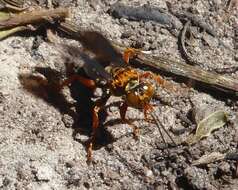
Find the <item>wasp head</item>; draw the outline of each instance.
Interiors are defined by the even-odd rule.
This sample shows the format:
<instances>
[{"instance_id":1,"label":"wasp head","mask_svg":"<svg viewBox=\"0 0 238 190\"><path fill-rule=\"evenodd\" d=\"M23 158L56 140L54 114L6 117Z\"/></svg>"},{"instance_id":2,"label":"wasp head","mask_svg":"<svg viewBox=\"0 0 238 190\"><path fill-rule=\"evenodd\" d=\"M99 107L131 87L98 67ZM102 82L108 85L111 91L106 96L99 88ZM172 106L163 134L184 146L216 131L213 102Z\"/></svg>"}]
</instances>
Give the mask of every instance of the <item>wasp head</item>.
<instances>
[{"instance_id":1,"label":"wasp head","mask_svg":"<svg viewBox=\"0 0 238 190\"><path fill-rule=\"evenodd\" d=\"M126 94L125 99L128 105L135 108L140 108L138 109L144 108L145 105L149 103L155 92L155 86L148 82L143 82L136 80L131 80L127 85L125 89L126 90Z\"/></svg>"}]
</instances>

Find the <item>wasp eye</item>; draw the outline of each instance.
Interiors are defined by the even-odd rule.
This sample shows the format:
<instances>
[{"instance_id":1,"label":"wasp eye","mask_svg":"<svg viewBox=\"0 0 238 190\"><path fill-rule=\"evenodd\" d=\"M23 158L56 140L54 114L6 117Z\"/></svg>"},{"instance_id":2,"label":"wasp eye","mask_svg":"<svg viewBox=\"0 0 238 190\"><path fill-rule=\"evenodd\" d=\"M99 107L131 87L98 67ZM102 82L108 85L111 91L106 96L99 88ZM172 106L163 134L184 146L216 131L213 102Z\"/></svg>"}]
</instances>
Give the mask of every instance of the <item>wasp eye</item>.
<instances>
[{"instance_id":1,"label":"wasp eye","mask_svg":"<svg viewBox=\"0 0 238 190\"><path fill-rule=\"evenodd\" d=\"M144 90L148 90L148 86L146 85L144 85L143 88Z\"/></svg>"}]
</instances>

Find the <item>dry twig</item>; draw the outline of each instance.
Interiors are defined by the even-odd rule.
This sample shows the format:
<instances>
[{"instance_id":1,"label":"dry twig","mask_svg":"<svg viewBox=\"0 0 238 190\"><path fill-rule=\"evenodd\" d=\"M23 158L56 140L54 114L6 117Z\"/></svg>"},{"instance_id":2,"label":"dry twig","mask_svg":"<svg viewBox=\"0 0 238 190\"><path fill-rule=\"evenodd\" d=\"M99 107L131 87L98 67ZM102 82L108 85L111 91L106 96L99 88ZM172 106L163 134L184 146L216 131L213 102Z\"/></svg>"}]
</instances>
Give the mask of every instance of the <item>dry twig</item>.
<instances>
[{"instance_id":1,"label":"dry twig","mask_svg":"<svg viewBox=\"0 0 238 190\"><path fill-rule=\"evenodd\" d=\"M196 65L194 64L199 65L199 63L191 56L189 54L187 50L185 45L186 35L188 29L191 23L191 21L187 21L183 28L181 32L180 41L182 54L186 60L187 60L189 64Z\"/></svg>"},{"instance_id":2,"label":"dry twig","mask_svg":"<svg viewBox=\"0 0 238 190\"><path fill-rule=\"evenodd\" d=\"M143 67L146 65L156 69L159 70L164 71L171 74L195 80L196 81L201 82L205 85L211 88L215 88L224 92L237 96L238 94L238 81L232 78L221 75L203 70L203 69L181 62L162 57L148 55L143 53L139 53L135 59L135 61L141 65ZM59 29L64 32L70 36L74 38L79 38L83 31L82 31L80 27L79 27L73 23L69 22L65 23L63 21L60 25ZM116 48L122 53L126 48L113 43Z\"/></svg>"},{"instance_id":3,"label":"dry twig","mask_svg":"<svg viewBox=\"0 0 238 190\"><path fill-rule=\"evenodd\" d=\"M15 11L23 11L27 8L22 7L24 6L24 0L0 0L0 9L9 9Z\"/></svg>"},{"instance_id":4,"label":"dry twig","mask_svg":"<svg viewBox=\"0 0 238 190\"><path fill-rule=\"evenodd\" d=\"M42 22L48 20L46 21L53 19L63 19L69 15L69 13L68 9L64 8L55 8L57 9L46 10L44 9L31 11L29 12L25 12L15 15L10 18L9 19L0 21L0 29L6 29L18 26L21 26L29 24L34 24Z\"/></svg>"}]
</instances>

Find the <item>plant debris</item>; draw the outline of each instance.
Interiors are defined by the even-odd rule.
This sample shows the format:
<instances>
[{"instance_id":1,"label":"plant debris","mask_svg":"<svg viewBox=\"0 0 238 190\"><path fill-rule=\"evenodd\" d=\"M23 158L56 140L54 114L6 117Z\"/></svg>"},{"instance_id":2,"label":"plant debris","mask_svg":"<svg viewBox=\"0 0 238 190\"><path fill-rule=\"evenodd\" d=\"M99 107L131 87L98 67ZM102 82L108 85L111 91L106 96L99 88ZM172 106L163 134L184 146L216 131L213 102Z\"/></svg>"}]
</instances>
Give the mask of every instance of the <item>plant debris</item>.
<instances>
[{"instance_id":1,"label":"plant debris","mask_svg":"<svg viewBox=\"0 0 238 190\"><path fill-rule=\"evenodd\" d=\"M17 14L12 16L8 19L0 21L0 29L4 29L11 28L17 26L31 24L36 24L41 22L48 21L52 19L63 19L68 16L69 12L68 13L68 9L64 8L57 8L55 9L47 10L43 9L25 12Z\"/></svg>"},{"instance_id":2,"label":"plant debris","mask_svg":"<svg viewBox=\"0 0 238 190\"><path fill-rule=\"evenodd\" d=\"M24 9L24 0L0 0L0 9L7 9L15 11L22 11L26 9L25 7Z\"/></svg>"},{"instance_id":3,"label":"plant debris","mask_svg":"<svg viewBox=\"0 0 238 190\"><path fill-rule=\"evenodd\" d=\"M43 9L25 12L24 12L17 14L12 14L5 12L0 12L0 40L5 38L17 32L27 30L35 30L35 28L31 25L33 25L48 21L52 22L52 20L56 20L60 19L61 20L68 16L68 10L64 8L56 8L58 9L45 10Z\"/></svg>"},{"instance_id":4,"label":"plant debris","mask_svg":"<svg viewBox=\"0 0 238 190\"><path fill-rule=\"evenodd\" d=\"M182 54L187 62L190 64L195 65L199 65L200 63L193 58L191 57L187 51L185 44L186 34L191 23L191 21L187 21L184 26L181 32L180 41Z\"/></svg>"},{"instance_id":5,"label":"plant debris","mask_svg":"<svg viewBox=\"0 0 238 190\"><path fill-rule=\"evenodd\" d=\"M205 137L207 137L212 133L210 132L214 131L214 130L224 126L226 124L227 120L227 114L223 111L217 111L209 115L198 123L198 124L195 135L190 135L185 142L191 145L192 144L193 144Z\"/></svg>"},{"instance_id":6,"label":"plant debris","mask_svg":"<svg viewBox=\"0 0 238 190\"><path fill-rule=\"evenodd\" d=\"M22 31L29 29L29 27L25 26L20 26L13 28L4 30L0 30L0 40L5 38L17 32ZM2 20L6 20L10 18L10 14L5 12L0 12L0 23Z\"/></svg>"},{"instance_id":7,"label":"plant debris","mask_svg":"<svg viewBox=\"0 0 238 190\"><path fill-rule=\"evenodd\" d=\"M203 165L209 164L217 161L226 160L233 160L237 161L238 159L238 153L236 152L230 152L222 154L222 153L217 152L214 152L207 154L203 156L197 160L193 161L192 165L194 166Z\"/></svg>"},{"instance_id":8,"label":"plant debris","mask_svg":"<svg viewBox=\"0 0 238 190\"><path fill-rule=\"evenodd\" d=\"M208 87L214 90L214 89L227 93L231 95L236 96L238 95L238 81L230 77L228 77L214 73L206 71L200 68L194 67L196 66L189 65L183 62L179 62L168 58L143 54L139 54L135 59L136 63L137 63L142 66L142 65L146 65L156 69L171 73L178 76L185 77L189 79L192 79L196 81L201 82Z\"/></svg>"},{"instance_id":9,"label":"plant debris","mask_svg":"<svg viewBox=\"0 0 238 190\"><path fill-rule=\"evenodd\" d=\"M17 26L19 27L15 27L11 29L0 31L0 40L1 40L17 32L23 31L31 28L27 27L28 26Z\"/></svg>"},{"instance_id":10,"label":"plant debris","mask_svg":"<svg viewBox=\"0 0 238 190\"><path fill-rule=\"evenodd\" d=\"M208 164L213 162L225 159L225 155L218 152L213 152L211 153L203 156L197 160L195 160L192 164L193 166L202 165Z\"/></svg>"},{"instance_id":11,"label":"plant debris","mask_svg":"<svg viewBox=\"0 0 238 190\"><path fill-rule=\"evenodd\" d=\"M138 64L142 67L147 66L179 76L184 77L195 80L201 82L211 88L218 90L237 96L238 92L238 81L229 77L223 76L215 73L209 72L191 65L181 62L176 61L169 58L150 55L140 52L133 60ZM68 21L60 23L59 29L64 32L72 38L75 39L79 38L83 30L73 22ZM117 49L122 53L125 51L126 47L112 42ZM131 62L133 65L133 61Z\"/></svg>"}]
</instances>

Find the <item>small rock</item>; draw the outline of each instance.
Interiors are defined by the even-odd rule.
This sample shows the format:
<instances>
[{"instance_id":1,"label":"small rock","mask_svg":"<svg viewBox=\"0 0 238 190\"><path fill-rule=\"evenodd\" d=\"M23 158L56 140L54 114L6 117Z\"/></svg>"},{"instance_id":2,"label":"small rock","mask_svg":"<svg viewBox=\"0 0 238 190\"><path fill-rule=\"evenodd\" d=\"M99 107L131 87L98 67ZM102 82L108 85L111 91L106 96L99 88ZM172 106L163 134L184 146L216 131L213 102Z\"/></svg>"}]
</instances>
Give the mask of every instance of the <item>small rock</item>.
<instances>
[{"instance_id":1,"label":"small rock","mask_svg":"<svg viewBox=\"0 0 238 190\"><path fill-rule=\"evenodd\" d=\"M2 186L6 186L5 187L10 185L12 182L12 180L7 177L5 177L2 181Z\"/></svg>"},{"instance_id":2,"label":"small rock","mask_svg":"<svg viewBox=\"0 0 238 190\"><path fill-rule=\"evenodd\" d=\"M150 179L153 175L153 172L150 170L146 170L145 173L146 177L150 177Z\"/></svg>"},{"instance_id":3,"label":"small rock","mask_svg":"<svg viewBox=\"0 0 238 190\"><path fill-rule=\"evenodd\" d=\"M191 185L192 189L211 189L212 185L210 183L209 177L206 171L202 169L194 167L189 167L185 169L185 173L187 180L190 184L188 185Z\"/></svg>"},{"instance_id":4,"label":"small rock","mask_svg":"<svg viewBox=\"0 0 238 190\"><path fill-rule=\"evenodd\" d=\"M37 184L39 183L33 183L29 184L26 188L26 190L52 190L52 187L47 183Z\"/></svg>"},{"instance_id":5,"label":"small rock","mask_svg":"<svg viewBox=\"0 0 238 190\"><path fill-rule=\"evenodd\" d=\"M20 49L22 46L22 41L19 39L16 39L12 40L12 41L10 45L12 48L16 49Z\"/></svg>"},{"instance_id":6,"label":"small rock","mask_svg":"<svg viewBox=\"0 0 238 190\"><path fill-rule=\"evenodd\" d=\"M230 166L229 163L225 162L223 162L219 165L219 169L224 173L228 173L232 170L230 170Z\"/></svg>"},{"instance_id":7,"label":"small rock","mask_svg":"<svg viewBox=\"0 0 238 190\"><path fill-rule=\"evenodd\" d=\"M66 128L67 127L68 128L72 126L74 121L70 115L66 114L65 113L62 117L62 120Z\"/></svg>"},{"instance_id":8,"label":"small rock","mask_svg":"<svg viewBox=\"0 0 238 190\"><path fill-rule=\"evenodd\" d=\"M23 180L27 180L31 179L32 175L30 168L25 164L21 163L20 163L16 171L17 171L17 177L19 181Z\"/></svg>"},{"instance_id":9,"label":"small rock","mask_svg":"<svg viewBox=\"0 0 238 190\"><path fill-rule=\"evenodd\" d=\"M53 174L52 169L47 166L44 166L40 167L37 173L37 176L38 180L45 181L50 181L51 177L52 179Z\"/></svg>"},{"instance_id":10,"label":"small rock","mask_svg":"<svg viewBox=\"0 0 238 190\"><path fill-rule=\"evenodd\" d=\"M131 37L133 34L133 32L129 30L126 31L121 34L121 37L122 39Z\"/></svg>"},{"instance_id":11,"label":"small rock","mask_svg":"<svg viewBox=\"0 0 238 190\"><path fill-rule=\"evenodd\" d=\"M35 175L37 179L37 180L42 181L50 181L54 175L54 171L53 170L48 164L34 163L33 165L34 171L32 172L36 174Z\"/></svg>"},{"instance_id":12,"label":"small rock","mask_svg":"<svg viewBox=\"0 0 238 190\"><path fill-rule=\"evenodd\" d=\"M210 35L205 35L205 33L202 37L203 39L209 46L210 47L214 48L218 46L218 41L214 39L215 38Z\"/></svg>"},{"instance_id":13,"label":"small rock","mask_svg":"<svg viewBox=\"0 0 238 190\"><path fill-rule=\"evenodd\" d=\"M79 186L80 186L82 178L82 170L81 172L78 168L74 167L75 168L71 168L67 173L68 175L67 177L68 185Z\"/></svg>"},{"instance_id":14,"label":"small rock","mask_svg":"<svg viewBox=\"0 0 238 190\"><path fill-rule=\"evenodd\" d=\"M125 25L129 23L129 21L127 19L123 18L122 18L119 20L120 24Z\"/></svg>"}]
</instances>

